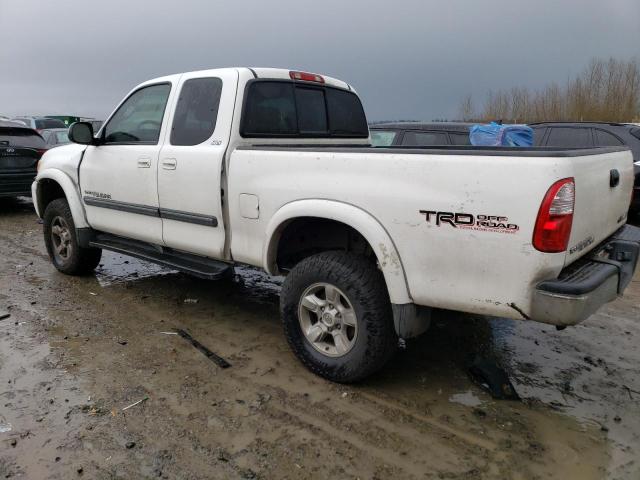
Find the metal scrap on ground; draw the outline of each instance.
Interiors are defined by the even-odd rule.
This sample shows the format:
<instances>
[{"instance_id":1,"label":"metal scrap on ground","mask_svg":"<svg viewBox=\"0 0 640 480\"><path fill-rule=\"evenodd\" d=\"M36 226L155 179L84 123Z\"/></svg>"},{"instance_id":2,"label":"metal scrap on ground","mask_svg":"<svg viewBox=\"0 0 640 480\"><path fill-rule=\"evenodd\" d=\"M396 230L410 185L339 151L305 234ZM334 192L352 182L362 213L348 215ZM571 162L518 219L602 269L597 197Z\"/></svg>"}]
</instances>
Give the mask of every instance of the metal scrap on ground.
<instances>
[{"instance_id":1,"label":"metal scrap on ground","mask_svg":"<svg viewBox=\"0 0 640 480\"><path fill-rule=\"evenodd\" d=\"M181 329L175 329L176 333L188 341L197 349L221 368L225 369L231 367L231 364L221 357L216 354L196 340L187 332Z\"/></svg>"}]
</instances>

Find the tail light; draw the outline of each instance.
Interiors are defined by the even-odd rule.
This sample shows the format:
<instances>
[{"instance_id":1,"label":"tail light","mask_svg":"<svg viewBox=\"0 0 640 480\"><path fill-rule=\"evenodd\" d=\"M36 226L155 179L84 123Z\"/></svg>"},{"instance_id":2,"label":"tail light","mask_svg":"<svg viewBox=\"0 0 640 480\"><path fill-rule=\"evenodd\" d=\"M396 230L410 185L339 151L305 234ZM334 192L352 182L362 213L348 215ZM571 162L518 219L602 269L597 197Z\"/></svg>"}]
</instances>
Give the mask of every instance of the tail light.
<instances>
[{"instance_id":1,"label":"tail light","mask_svg":"<svg viewBox=\"0 0 640 480\"><path fill-rule=\"evenodd\" d=\"M299 80L312 82L324 84L325 82L323 77L319 75L311 73L305 72L293 71L289 71L289 75L292 80Z\"/></svg>"},{"instance_id":2,"label":"tail light","mask_svg":"<svg viewBox=\"0 0 640 480\"><path fill-rule=\"evenodd\" d=\"M540 207L535 226L533 237L533 245L538 251L549 253L564 252L567 248L572 227L575 198L575 185L574 178L565 178L554 183L547 192Z\"/></svg>"}]
</instances>

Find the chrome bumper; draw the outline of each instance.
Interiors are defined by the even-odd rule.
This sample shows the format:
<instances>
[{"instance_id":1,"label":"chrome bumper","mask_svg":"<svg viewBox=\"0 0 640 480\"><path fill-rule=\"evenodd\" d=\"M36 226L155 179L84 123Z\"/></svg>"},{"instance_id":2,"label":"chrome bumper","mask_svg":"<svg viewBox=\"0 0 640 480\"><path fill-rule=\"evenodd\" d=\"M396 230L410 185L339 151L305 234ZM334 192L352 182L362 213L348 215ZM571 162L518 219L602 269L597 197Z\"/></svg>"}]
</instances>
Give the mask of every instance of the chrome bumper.
<instances>
[{"instance_id":1,"label":"chrome bumper","mask_svg":"<svg viewBox=\"0 0 640 480\"><path fill-rule=\"evenodd\" d=\"M531 319L542 322L562 326L576 324L586 319L603 305L613 300L623 293L633 277L640 255L640 228L629 225L625 225L584 258L565 268L555 280L543 281L537 285L534 294L531 315Z\"/></svg>"}]
</instances>

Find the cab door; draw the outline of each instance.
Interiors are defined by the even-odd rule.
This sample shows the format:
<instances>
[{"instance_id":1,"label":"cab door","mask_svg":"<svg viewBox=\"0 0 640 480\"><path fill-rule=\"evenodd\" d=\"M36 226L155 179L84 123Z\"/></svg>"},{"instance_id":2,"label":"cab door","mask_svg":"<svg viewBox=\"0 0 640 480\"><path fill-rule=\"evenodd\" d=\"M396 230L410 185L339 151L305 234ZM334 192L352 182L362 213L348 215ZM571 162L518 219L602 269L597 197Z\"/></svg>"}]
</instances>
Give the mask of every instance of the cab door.
<instances>
[{"instance_id":1,"label":"cab door","mask_svg":"<svg viewBox=\"0 0 640 480\"><path fill-rule=\"evenodd\" d=\"M165 246L217 259L223 258L225 232L223 220L222 177L225 153L230 139L231 125L238 82L237 70L214 70L209 74L201 72L183 75L178 86L170 129L160 155L158 175L158 189L160 213L162 220L162 235Z\"/></svg>"},{"instance_id":2,"label":"cab door","mask_svg":"<svg viewBox=\"0 0 640 480\"><path fill-rule=\"evenodd\" d=\"M79 180L88 223L96 230L157 244L162 244L162 224L159 214L157 183L158 160L164 131L168 128L165 112L172 88L170 82L162 82L143 86L131 93L110 118L102 130L100 145L87 147L81 162Z\"/></svg>"}]
</instances>

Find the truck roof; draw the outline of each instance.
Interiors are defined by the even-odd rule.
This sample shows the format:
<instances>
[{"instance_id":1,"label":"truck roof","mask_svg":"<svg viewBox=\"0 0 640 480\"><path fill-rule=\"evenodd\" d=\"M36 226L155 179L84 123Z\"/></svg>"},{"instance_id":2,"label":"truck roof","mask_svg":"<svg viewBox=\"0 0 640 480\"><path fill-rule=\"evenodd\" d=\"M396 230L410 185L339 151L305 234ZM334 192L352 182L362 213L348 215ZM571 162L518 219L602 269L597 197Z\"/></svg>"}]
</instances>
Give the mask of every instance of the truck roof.
<instances>
[{"instance_id":1,"label":"truck roof","mask_svg":"<svg viewBox=\"0 0 640 480\"><path fill-rule=\"evenodd\" d=\"M291 80L291 73L295 72L313 75L318 75L322 78L325 85L348 90L356 92L348 83L332 77L323 74L319 74L292 69L271 68L261 67L230 67L226 68L210 69L188 72L183 72L166 76L154 78L144 82L138 86L169 81L176 81L181 75L186 74L216 75L223 71L233 70L238 71L243 70L249 72L254 78Z\"/></svg>"}]
</instances>

